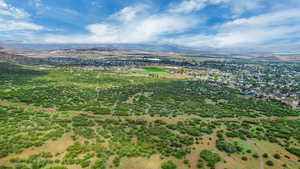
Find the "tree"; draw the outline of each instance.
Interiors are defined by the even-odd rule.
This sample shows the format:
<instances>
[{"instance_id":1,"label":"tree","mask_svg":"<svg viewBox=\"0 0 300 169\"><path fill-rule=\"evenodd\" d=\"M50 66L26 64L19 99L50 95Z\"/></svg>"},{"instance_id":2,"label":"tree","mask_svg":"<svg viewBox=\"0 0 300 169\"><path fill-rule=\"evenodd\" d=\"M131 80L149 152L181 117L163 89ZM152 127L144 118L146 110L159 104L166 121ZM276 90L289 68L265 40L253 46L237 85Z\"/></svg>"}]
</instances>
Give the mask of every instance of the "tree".
<instances>
[{"instance_id":1,"label":"tree","mask_svg":"<svg viewBox=\"0 0 300 169\"><path fill-rule=\"evenodd\" d=\"M237 144L233 144L229 142L221 140L217 140L216 142L216 146L218 150L223 151L229 153L235 153L240 152L242 151L242 147L238 146Z\"/></svg>"},{"instance_id":2,"label":"tree","mask_svg":"<svg viewBox=\"0 0 300 169\"><path fill-rule=\"evenodd\" d=\"M259 155L256 153L252 155L254 158L259 158Z\"/></svg>"},{"instance_id":3,"label":"tree","mask_svg":"<svg viewBox=\"0 0 300 169\"><path fill-rule=\"evenodd\" d=\"M245 156L244 156L240 158L244 161L247 161L249 159Z\"/></svg>"},{"instance_id":4,"label":"tree","mask_svg":"<svg viewBox=\"0 0 300 169\"><path fill-rule=\"evenodd\" d=\"M214 168L216 163L220 162L221 161L221 157L216 153L213 152L209 150L202 150L200 153L200 157L207 162L207 166L212 167L210 168Z\"/></svg>"},{"instance_id":5,"label":"tree","mask_svg":"<svg viewBox=\"0 0 300 169\"><path fill-rule=\"evenodd\" d=\"M276 159L280 159L280 154L277 153L272 156Z\"/></svg>"},{"instance_id":6,"label":"tree","mask_svg":"<svg viewBox=\"0 0 300 169\"><path fill-rule=\"evenodd\" d=\"M267 162L266 160L266 164L269 166L273 166L275 164L270 160L268 160Z\"/></svg>"},{"instance_id":7,"label":"tree","mask_svg":"<svg viewBox=\"0 0 300 169\"><path fill-rule=\"evenodd\" d=\"M268 154L266 153L264 153L263 156L264 158L268 158Z\"/></svg>"},{"instance_id":8,"label":"tree","mask_svg":"<svg viewBox=\"0 0 300 169\"><path fill-rule=\"evenodd\" d=\"M161 168L164 169L177 169L176 163L175 165L172 161L165 161L167 162L163 162L161 165Z\"/></svg>"}]
</instances>

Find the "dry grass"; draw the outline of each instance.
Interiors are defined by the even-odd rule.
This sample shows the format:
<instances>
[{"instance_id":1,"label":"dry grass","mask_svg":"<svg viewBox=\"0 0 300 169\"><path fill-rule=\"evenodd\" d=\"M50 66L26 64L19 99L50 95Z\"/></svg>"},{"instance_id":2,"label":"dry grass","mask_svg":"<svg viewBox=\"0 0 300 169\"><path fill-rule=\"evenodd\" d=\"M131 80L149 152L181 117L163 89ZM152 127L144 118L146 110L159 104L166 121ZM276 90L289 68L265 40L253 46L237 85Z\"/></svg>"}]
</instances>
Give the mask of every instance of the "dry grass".
<instances>
[{"instance_id":1,"label":"dry grass","mask_svg":"<svg viewBox=\"0 0 300 169\"><path fill-rule=\"evenodd\" d=\"M154 155L150 158L124 158L121 160L121 164L119 168L120 169L160 169L160 165L162 160L161 160L159 155Z\"/></svg>"},{"instance_id":2,"label":"dry grass","mask_svg":"<svg viewBox=\"0 0 300 169\"><path fill-rule=\"evenodd\" d=\"M4 158L0 159L0 164L10 166L11 164L9 160L12 158L27 158L31 155L40 153L45 152L49 152L55 155L57 153L63 153L55 158L59 158L63 157L62 154L66 151L67 147L68 147L75 143L74 142L70 136L72 135L70 133L56 140L46 142L43 146L39 147L35 147L24 150L22 153L18 154L12 154Z\"/></svg>"}]
</instances>

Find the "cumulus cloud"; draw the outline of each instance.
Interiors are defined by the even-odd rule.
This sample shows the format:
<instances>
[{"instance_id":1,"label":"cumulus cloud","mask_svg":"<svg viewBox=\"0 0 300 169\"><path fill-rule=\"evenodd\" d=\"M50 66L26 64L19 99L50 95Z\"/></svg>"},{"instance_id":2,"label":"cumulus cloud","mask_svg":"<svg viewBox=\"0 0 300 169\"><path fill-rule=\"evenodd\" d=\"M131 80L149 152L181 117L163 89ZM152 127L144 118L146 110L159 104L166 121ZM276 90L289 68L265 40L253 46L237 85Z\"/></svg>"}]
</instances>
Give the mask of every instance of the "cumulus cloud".
<instances>
[{"instance_id":1,"label":"cumulus cloud","mask_svg":"<svg viewBox=\"0 0 300 169\"><path fill-rule=\"evenodd\" d=\"M237 17L244 13L244 12L256 10L263 8L264 8L264 5L262 4L262 0L250 0L246 1L236 0L223 0L228 4L232 11L233 16L231 17Z\"/></svg>"},{"instance_id":2,"label":"cumulus cloud","mask_svg":"<svg viewBox=\"0 0 300 169\"><path fill-rule=\"evenodd\" d=\"M13 31L20 30L33 30L37 31L38 30L42 30L43 28L42 26L34 24L29 22L23 21L7 21L0 19L1 24L0 25L0 31L8 31L15 30Z\"/></svg>"},{"instance_id":3,"label":"cumulus cloud","mask_svg":"<svg viewBox=\"0 0 300 169\"><path fill-rule=\"evenodd\" d=\"M148 5L140 4L126 7L111 15L101 22L96 23L84 26L88 34L76 35L48 35L43 41L49 43L149 43L167 43L193 47L218 47L220 48L227 47L252 46L284 43L296 38L300 38L300 9L287 4L284 8L272 8L262 11L260 10L266 8L266 4L271 3L264 0L247 0L243 1L239 0L184 0L178 3L171 3L167 8L162 11L157 10ZM211 17L200 11L209 5L213 5L217 8L226 8L229 12L219 17L222 21L214 23L213 26L208 24L205 17ZM292 1L294 5L297 0L288 0L288 2ZM279 2L279 0L274 1Z\"/></svg>"},{"instance_id":4,"label":"cumulus cloud","mask_svg":"<svg viewBox=\"0 0 300 169\"><path fill-rule=\"evenodd\" d=\"M0 16L3 15L1 16L6 16L16 18L25 18L29 17L29 14L23 10L21 9L16 8L8 4L3 0L0 0Z\"/></svg>"},{"instance_id":5,"label":"cumulus cloud","mask_svg":"<svg viewBox=\"0 0 300 169\"><path fill-rule=\"evenodd\" d=\"M133 6L129 6L124 8L115 14L113 14L110 18L114 20L117 20L122 22L126 22L131 21L135 19L137 19L138 15L140 18L141 16L146 14L147 13L146 11L151 8L151 7L145 4L140 4Z\"/></svg>"},{"instance_id":6,"label":"cumulus cloud","mask_svg":"<svg viewBox=\"0 0 300 169\"><path fill-rule=\"evenodd\" d=\"M227 7L232 10L231 11L233 15L233 17L236 17L244 13L244 12L259 9L263 7L262 3L262 0L185 0L179 3L172 3L170 6L169 12L174 13L185 13L185 14L202 10L204 8L209 5L222 5L223 7Z\"/></svg>"},{"instance_id":7,"label":"cumulus cloud","mask_svg":"<svg viewBox=\"0 0 300 169\"><path fill-rule=\"evenodd\" d=\"M209 0L186 0L182 2L177 4L171 4L171 6L169 10L169 12L176 13L188 13L192 12L197 11L205 7L207 2L209 2Z\"/></svg>"},{"instance_id":8,"label":"cumulus cloud","mask_svg":"<svg viewBox=\"0 0 300 169\"><path fill-rule=\"evenodd\" d=\"M84 36L51 36L46 39L46 42L58 42L63 43L74 42L74 39L90 43L131 43L152 42L158 40L163 36L171 34L181 33L187 31L192 28L199 23L199 19L189 16L185 16L173 14L166 13L156 14L147 14L141 9L150 8L142 5L127 7L112 15L109 21L113 23L106 22L102 23L89 25L85 28L90 32L90 35Z\"/></svg>"},{"instance_id":9,"label":"cumulus cloud","mask_svg":"<svg viewBox=\"0 0 300 169\"><path fill-rule=\"evenodd\" d=\"M220 47L229 47L240 46L255 45L262 44L278 40L284 40L288 39L299 38L300 22L300 10L284 10L286 11L273 12L247 18L242 18L227 22L215 28L217 33L211 35L201 34L197 34L186 36L182 36L178 38L173 38L165 40L170 43L173 43L195 47L199 46Z\"/></svg>"},{"instance_id":10,"label":"cumulus cloud","mask_svg":"<svg viewBox=\"0 0 300 169\"><path fill-rule=\"evenodd\" d=\"M5 31L5 32L9 31L28 30L33 31L42 30L43 28L42 26L32 23L29 21L28 20L30 16L28 13L21 9L15 7L11 5L6 3L4 0L0 0L0 31Z\"/></svg>"}]
</instances>

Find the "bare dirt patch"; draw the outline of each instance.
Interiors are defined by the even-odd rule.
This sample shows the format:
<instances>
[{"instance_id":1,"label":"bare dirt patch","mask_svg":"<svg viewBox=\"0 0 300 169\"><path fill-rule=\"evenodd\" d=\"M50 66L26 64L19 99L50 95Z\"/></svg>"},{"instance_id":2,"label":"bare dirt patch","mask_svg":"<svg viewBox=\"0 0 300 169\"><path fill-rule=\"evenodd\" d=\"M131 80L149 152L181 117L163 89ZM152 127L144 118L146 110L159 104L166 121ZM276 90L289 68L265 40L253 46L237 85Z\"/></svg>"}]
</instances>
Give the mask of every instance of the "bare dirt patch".
<instances>
[{"instance_id":1,"label":"bare dirt patch","mask_svg":"<svg viewBox=\"0 0 300 169\"><path fill-rule=\"evenodd\" d=\"M13 158L28 158L30 155L37 154L44 152L49 152L53 154L54 155L57 153L61 153L63 154L69 146L70 146L75 143L71 137L71 134L66 134L66 135L56 140L48 141L42 146L40 147L35 147L24 150L22 153L18 154L12 154L4 158L0 159L0 164L10 166L11 164L9 160ZM57 158L61 157L62 156L58 156Z\"/></svg>"},{"instance_id":2,"label":"bare dirt patch","mask_svg":"<svg viewBox=\"0 0 300 169\"><path fill-rule=\"evenodd\" d=\"M161 160L159 155L155 155L149 158L139 158L141 157L135 158L123 158L121 161L121 167L120 165L119 169L160 169L160 165L162 160Z\"/></svg>"}]
</instances>

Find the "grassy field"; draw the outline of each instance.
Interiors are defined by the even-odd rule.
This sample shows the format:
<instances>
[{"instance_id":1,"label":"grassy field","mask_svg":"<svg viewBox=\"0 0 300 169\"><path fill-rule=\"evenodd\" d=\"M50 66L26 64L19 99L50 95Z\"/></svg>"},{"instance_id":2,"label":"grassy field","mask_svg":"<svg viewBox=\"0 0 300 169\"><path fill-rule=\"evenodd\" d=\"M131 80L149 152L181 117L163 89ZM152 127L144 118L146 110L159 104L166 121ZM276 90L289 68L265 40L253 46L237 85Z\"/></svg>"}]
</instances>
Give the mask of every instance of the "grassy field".
<instances>
[{"instance_id":1,"label":"grassy field","mask_svg":"<svg viewBox=\"0 0 300 169\"><path fill-rule=\"evenodd\" d=\"M1 113L1 123L0 132L2 132L0 153L1 153L0 163L6 167L15 166L48 168L52 166L64 166L68 168L92 168L96 166L106 168L136 168L143 167L151 169L159 168L164 161L171 160L180 168L196 168L200 160L206 165L205 161L201 160L198 154L205 149L218 154L223 159L215 164L216 168L233 169L255 168L259 169L261 164L266 168L279 168L286 164L289 168L299 168L298 156L287 151L287 147L299 147L298 139L300 126L299 120L263 121L258 120L253 124L246 121L221 121L211 122L192 119L179 120L175 125L162 120L150 121L146 120L124 119L117 117L113 119L102 119L73 114L72 112L40 112L40 109L22 105L3 103L0 107ZM262 128L261 133L254 132L250 136L237 132L235 137L228 133L236 132L230 128L233 123L240 130L256 127ZM288 138L284 139L275 128L284 130ZM283 122L288 125L284 128L274 124ZM220 140L225 140L226 144L216 146ZM273 162L273 167L265 164L269 159ZM274 157L276 153L280 154L280 160ZM266 153L269 157L262 157Z\"/></svg>"},{"instance_id":2,"label":"grassy field","mask_svg":"<svg viewBox=\"0 0 300 169\"><path fill-rule=\"evenodd\" d=\"M160 74L164 74L168 72L163 68L157 67L148 67L143 69L145 70L149 73Z\"/></svg>"},{"instance_id":3,"label":"grassy field","mask_svg":"<svg viewBox=\"0 0 300 169\"><path fill-rule=\"evenodd\" d=\"M298 116L299 112L278 103L263 100L255 98L239 97L242 95L236 90L212 85L208 82L173 78L125 76L111 72L103 72L75 69L54 68L46 70L39 70L35 68L28 68L20 66L3 64L0 69L2 81L0 83L0 98L12 101L50 108L56 108L62 111L85 111L97 114L112 114L118 116L140 115L163 116L179 116L194 115L202 117L211 117L215 118L234 117L285 116Z\"/></svg>"},{"instance_id":4,"label":"grassy field","mask_svg":"<svg viewBox=\"0 0 300 169\"><path fill-rule=\"evenodd\" d=\"M127 169L167 169L194 169L198 168L213 169L270 169L285 168L298 169L300 165L300 125L299 112L277 103L255 98L242 97L238 91L213 85L207 82L174 78L126 76L119 73L108 71L94 71L70 68L51 68L42 70L37 67L31 67L4 63L0 63L0 169L62 169L66 168L75 169L89 168L94 169L114 168ZM163 73L165 70L158 68L150 68L149 72Z\"/></svg>"}]
</instances>

